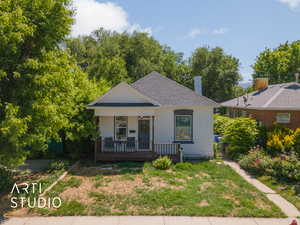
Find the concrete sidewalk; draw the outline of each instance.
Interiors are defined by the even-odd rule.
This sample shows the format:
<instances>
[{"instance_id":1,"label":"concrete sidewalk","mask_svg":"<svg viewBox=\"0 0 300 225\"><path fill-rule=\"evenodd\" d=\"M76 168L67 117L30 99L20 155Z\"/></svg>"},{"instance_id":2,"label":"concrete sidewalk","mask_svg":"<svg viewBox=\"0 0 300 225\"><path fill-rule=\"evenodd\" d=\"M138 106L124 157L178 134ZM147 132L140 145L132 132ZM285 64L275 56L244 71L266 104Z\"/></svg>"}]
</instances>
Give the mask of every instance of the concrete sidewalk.
<instances>
[{"instance_id":1,"label":"concrete sidewalk","mask_svg":"<svg viewBox=\"0 0 300 225\"><path fill-rule=\"evenodd\" d=\"M292 221L291 217L288 219L258 218L239 218L217 217L180 217L158 216L116 216L94 217L89 216L83 217L79 217L76 216L72 217L33 217L13 218L5 220L0 223L2 225L290 225ZM299 221L297 220L297 221L299 225Z\"/></svg>"},{"instance_id":2,"label":"concrete sidewalk","mask_svg":"<svg viewBox=\"0 0 300 225\"><path fill-rule=\"evenodd\" d=\"M273 190L268 187L256 179L252 177L246 172L242 169L240 167L237 163L230 161L224 160L224 163L229 166L234 170L248 182L254 186L260 191L264 193L268 198L270 200L278 206L287 216L292 218L296 217L300 217L300 213L296 207L278 194Z\"/></svg>"}]
</instances>

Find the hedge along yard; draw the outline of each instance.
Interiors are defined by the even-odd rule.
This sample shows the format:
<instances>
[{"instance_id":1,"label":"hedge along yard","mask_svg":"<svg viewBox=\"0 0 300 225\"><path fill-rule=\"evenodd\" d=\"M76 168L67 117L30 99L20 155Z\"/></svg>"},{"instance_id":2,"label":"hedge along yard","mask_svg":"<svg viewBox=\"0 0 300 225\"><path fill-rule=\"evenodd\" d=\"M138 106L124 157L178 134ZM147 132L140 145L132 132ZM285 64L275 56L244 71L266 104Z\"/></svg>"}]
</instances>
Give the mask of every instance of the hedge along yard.
<instances>
[{"instance_id":1,"label":"hedge along yard","mask_svg":"<svg viewBox=\"0 0 300 225\"><path fill-rule=\"evenodd\" d=\"M90 166L86 165L82 165L71 174L57 184L51 191L46 194L49 196L60 196L63 202L61 207L57 209L28 209L26 212L17 210L9 213L9 215L45 215L49 216L94 215L100 216L107 215L150 215L191 216L223 216L246 217L286 217L283 213L259 191L244 180L229 167L224 165L222 161L213 160L194 163L179 163L166 170L154 169L150 163L122 163L94 165Z\"/></svg>"}]
</instances>

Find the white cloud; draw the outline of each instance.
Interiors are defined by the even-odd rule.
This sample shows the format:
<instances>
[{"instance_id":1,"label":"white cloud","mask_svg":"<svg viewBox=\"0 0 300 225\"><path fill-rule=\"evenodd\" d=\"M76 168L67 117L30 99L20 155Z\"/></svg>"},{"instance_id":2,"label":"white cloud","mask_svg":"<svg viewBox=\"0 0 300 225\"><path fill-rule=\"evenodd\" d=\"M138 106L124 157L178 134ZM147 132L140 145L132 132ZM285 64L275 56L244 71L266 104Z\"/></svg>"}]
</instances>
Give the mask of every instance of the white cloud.
<instances>
[{"instance_id":1,"label":"white cloud","mask_svg":"<svg viewBox=\"0 0 300 225\"><path fill-rule=\"evenodd\" d=\"M283 3L288 5L290 9L294 10L298 8L299 6L300 8L300 0L279 0L279 2Z\"/></svg>"},{"instance_id":2,"label":"white cloud","mask_svg":"<svg viewBox=\"0 0 300 225\"><path fill-rule=\"evenodd\" d=\"M228 28L220 28L212 29L198 28L194 28L184 37L193 39L195 38L202 35L219 35L224 34L228 32Z\"/></svg>"},{"instance_id":3,"label":"white cloud","mask_svg":"<svg viewBox=\"0 0 300 225\"><path fill-rule=\"evenodd\" d=\"M224 34L228 32L228 28L217 28L219 29L214 29L212 32L212 34L217 35Z\"/></svg>"},{"instance_id":4,"label":"white cloud","mask_svg":"<svg viewBox=\"0 0 300 225\"><path fill-rule=\"evenodd\" d=\"M74 0L73 5L76 11L75 19L75 23L72 28L72 36L84 35L88 35L93 31L102 27L108 30L120 32L126 31L130 32L137 31L146 32L151 34L151 28L143 28L138 24L131 24L128 20L128 16L125 10L121 7L114 3L110 2L98 2L95 0Z\"/></svg>"},{"instance_id":5,"label":"white cloud","mask_svg":"<svg viewBox=\"0 0 300 225\"><path fill-rule=\"evenodd\" d=\"M129 28L125 29L130 33L134 32L135 31L143 32L151 34L152 33L152 29L150 27L146 28L142 28L139 24L134 24L127 27Z\"/></svg>"},{"instance_id":6,"label":"white cloud","mask_svg":"<svg viewBox=\"0 0 300 225\"><path fill-rule=\"evenodd\" d=\"M187 35L187 37L192 38L192 39L204 34L207 34L207 30L202 29L198 28L195 28L191 30Z\"/></svg>"}]
</instances>

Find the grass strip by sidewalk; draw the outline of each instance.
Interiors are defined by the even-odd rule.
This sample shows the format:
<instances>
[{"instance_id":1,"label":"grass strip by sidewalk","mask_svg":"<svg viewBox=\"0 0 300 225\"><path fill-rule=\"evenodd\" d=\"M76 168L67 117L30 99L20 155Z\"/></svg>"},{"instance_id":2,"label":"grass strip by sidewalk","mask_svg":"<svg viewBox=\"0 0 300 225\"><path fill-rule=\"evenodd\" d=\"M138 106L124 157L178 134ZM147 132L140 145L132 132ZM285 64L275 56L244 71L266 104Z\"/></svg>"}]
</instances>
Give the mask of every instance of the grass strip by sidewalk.
<instances>
[{"instance_id":1,"label":"grass strip by sidewalk","mask_svg":"<svg viewBox=\"0 0 300 225\"><path fill-rule=\"evenodd\" d=\"M259 180L266 185L275 191L279 194L284 198L293 204L299 211L300 209L300 184L283 182L284 181L280 181L272 177L268 176L262 176L257 178Z\"/></svg>"}]
</instances>

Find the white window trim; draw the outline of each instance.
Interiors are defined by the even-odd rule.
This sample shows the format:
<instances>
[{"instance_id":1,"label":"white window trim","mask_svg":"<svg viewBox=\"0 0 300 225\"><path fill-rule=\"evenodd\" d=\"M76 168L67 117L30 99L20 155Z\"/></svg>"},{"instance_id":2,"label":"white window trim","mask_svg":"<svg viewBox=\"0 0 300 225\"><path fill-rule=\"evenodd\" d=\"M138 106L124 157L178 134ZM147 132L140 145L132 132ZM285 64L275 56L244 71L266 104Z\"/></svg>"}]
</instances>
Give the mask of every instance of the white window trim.
<instances>
[{"instance_id":1,"label":"white window trim","mask_svg":"<svg viewBox=\"0 0 300 225\"><path fill-rule=\"evenodd\" d=\"M123 116L126 117L126 135L125 139L118 139L117 136L117 129L119 128L123 128L125 127L121 127L117 126L116 120L117 122L117 117L118 117L120 116L115 116L114 119L114 131L115 139L120 141L125 140L127 139L128 135L128 118L127 116Z\"/></svg>"},{"instance_id":2,"label":"white window trim","mask_svg":"<svg viewBox=\"0 0 300 225\"><path fill-rule=\"evenodd\" d=\"M175 127L175 141L193 141L193 115L183 115L177 114L179 115L175 115L175 125L174 123ZM186 140L181 139L177 139L176 130L177 130L176 119L177 117L181 117L179 116L189 116L191 119L191 123L192 123L190 128L191 130L191 138L187 140L185 139Z\"/></svg>"},{"instance_id":3,"label":"white window trim","mask_svg":"<svg viewBox=\"0 0 300 225\"><path fill-rule=\"evenodd\" d=\"M290 123L291 119L291 114L289 113L277 113L276 116L276 122L279 123L286 123L284 124ZM280 118L282 116L288 116L284 119Z\"/></svg>"}]
</instances>

